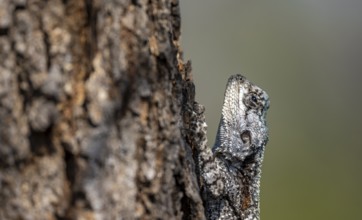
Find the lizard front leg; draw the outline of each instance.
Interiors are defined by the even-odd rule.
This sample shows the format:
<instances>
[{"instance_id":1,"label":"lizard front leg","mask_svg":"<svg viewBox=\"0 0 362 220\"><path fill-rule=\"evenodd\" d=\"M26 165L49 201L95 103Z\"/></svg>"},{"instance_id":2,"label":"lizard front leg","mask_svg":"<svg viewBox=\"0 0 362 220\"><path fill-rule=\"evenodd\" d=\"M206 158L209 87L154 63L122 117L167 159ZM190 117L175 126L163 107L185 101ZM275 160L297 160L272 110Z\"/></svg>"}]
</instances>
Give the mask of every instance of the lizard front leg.
<instances>
[{"instance_id":1,"label":"lizard front leg","mask_svg":"<svg viewBox=\"0 0 362 220\"><path fill-rule=\"evenodd\" d=\"M213 154L211 150L207 145L207 135L206 137L207 127L204 115L204 107L201 105L195 102L191 114L190 132L191 134L191 143L196 161L196 172L198 175L199 184L201 191L202 198L204 202L206 218L211 220L222 219L237 219L237 211L232 209L232 200L228 199L229 196L226 188L230 187L230 183L232 183L234 178L229 175L230 173L224 161ZM229 192L233 192L232 188L228 188ZM236 184L232 184L235 189Z\"/></svg>"}]
</instances>

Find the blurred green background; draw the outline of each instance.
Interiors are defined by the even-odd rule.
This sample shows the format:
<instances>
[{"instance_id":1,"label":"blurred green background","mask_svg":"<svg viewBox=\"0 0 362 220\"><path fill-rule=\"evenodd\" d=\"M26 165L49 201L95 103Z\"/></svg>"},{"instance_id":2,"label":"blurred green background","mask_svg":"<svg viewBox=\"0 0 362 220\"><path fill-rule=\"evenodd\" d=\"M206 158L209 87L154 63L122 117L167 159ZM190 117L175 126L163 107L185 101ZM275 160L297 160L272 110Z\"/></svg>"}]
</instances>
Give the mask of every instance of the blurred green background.
<instances>
[{"instance_id":1,"label":"blurred green background","mask_svg":"<svg viewBox=\"0 0 362 220\"><path fill-rule=\"evenodd\" d=\"M226 81L231 74L242 73L249 79L267 91L271 98L271 107L268 113L268 122L270 130L270 140L266 151L262 179L261 207L262 219L269 220L279 220L362 219L362 162L361 158L362 148L361 140L362 134L362 4L362 0L301 0L297 1L277 0L230 0L226 1L214 0L203 1L181 0L182 32L182 44L185 60L191 59L198 101L206 106L206 113L208 125L209 145L213 144L221 109Z\"/></svg>"}]
</instances>

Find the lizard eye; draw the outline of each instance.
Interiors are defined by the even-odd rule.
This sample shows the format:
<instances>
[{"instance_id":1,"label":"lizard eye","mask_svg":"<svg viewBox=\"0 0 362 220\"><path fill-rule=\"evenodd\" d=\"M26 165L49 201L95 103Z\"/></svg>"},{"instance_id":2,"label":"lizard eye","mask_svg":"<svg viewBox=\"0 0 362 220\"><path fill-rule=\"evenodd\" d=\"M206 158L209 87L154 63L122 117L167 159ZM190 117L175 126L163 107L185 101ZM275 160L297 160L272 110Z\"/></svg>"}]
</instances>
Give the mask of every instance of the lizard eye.
<instances>
[{"instance_id":1,"label":"lizard eye","mask_svg":"<svg viewBox=\"0 0 362 220\"><path fill-rule=\"evenodd\" d=\"M251 96L251 101L255 103L257 103L258 99L257 98L253 93Z\"/></svg>"},{"instance_id":2,"label":"lizard eye","mask_svg":"<svg viewBox=\"0 0 362 220\"><path fill-rule=\"evenodd\" d=\"M255 94L249 94L244 101L245 104L251 108L254 108L255 109L259 107L260 105L259 99L257 95Z\"/></svg>"}]
</instances>

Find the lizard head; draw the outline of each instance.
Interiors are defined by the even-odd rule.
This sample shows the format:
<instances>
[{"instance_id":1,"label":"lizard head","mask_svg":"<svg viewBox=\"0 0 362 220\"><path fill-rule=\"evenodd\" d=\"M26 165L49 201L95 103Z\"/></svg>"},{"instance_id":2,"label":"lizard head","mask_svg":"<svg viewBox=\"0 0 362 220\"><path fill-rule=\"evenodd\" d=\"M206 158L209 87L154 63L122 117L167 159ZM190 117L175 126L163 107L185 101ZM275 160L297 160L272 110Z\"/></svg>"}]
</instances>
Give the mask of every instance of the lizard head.
<instances>
[{"instance_id":1,"label":"lizard head","mask_svg":"<svg viewBox=\"0 0 362 220\"><path fill-rule=\"evenodd\" d=\"M216 155L220 156L229 161L239 163L243 163L248 156L255 155L261 155L268 139L268 132L266 122L266 114L269 107L269 98L266 92L246 79L246 78L240 75L234 75L229 78L225 93L224 103L222 109L222 115L213 151Z\"/></svg>"}]
</instances>

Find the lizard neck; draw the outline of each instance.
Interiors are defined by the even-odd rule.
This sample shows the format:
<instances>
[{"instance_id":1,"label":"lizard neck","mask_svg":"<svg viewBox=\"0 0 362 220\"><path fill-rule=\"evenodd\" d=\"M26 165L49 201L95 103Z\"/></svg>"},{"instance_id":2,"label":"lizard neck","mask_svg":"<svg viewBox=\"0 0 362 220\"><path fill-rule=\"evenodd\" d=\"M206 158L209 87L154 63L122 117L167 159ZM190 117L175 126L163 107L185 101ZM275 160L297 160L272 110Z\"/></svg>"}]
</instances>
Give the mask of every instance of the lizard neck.
<instances>
[{"instance_id":1,"label":"lizard neck","mask_svg":"<svg viewBox=\"0 0 362 220\"><path fill-rule=\"evenodd\" d=\"M224 213L234 213L237 219L246 220L260 220L260 186L261 168L263 157L262 151L244 158L245 160L237 162L228 160L229 157L223 157L223 155L215 155L218 166L224 177L225 189L223 198L233 208L226 211L221 211L221 218L209 218L212 219L234 219Z\"/></svg>"},{"instance_id":2,"label":"lizard neck","mask_svg":"<svg viewBox=\"0 0 362 220\"><path fill-rule=\"evenodd\" d=\"M241 208L242 212L242 219L249 220L260 220L260 187L261 169L263 158L263 151L259 151L256 155L249 156L251 157L246 159L242 165L241 170L239 170L240 174L240 180L242 184L241 194L242 194Z\"/></svg>"}]
</instances>

